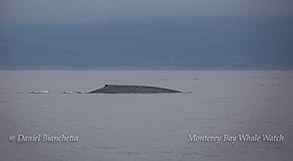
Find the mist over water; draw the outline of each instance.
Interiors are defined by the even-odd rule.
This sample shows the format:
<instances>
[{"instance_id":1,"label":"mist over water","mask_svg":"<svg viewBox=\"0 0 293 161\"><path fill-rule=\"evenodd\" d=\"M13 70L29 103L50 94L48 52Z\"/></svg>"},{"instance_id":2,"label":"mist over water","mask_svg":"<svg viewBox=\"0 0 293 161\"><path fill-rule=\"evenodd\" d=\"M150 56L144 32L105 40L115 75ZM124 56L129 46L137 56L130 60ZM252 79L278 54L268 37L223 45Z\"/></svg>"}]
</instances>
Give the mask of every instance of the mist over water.
<instances>
[{"instance_id":1,"label":"mist over water","mask_svg":"<svg viewBox=\"0 0 293 161\"><path fill-rule=\"evenodd\" d=\"M293 65L293 57L292 53L293 49L293 19L289 16L262 16L258 17L195 17L173 18L145 18L111 19L80 23L15 25L9 26L4 25L0 27L0 69L24 69L28 70L35 69L81 69L85 70L92 69L145 69L149 70L164 69L172 70L193 69L256 69L260 70L267 69L273 70L280 69L292 69Z\"/></svg>"}]
</instances>

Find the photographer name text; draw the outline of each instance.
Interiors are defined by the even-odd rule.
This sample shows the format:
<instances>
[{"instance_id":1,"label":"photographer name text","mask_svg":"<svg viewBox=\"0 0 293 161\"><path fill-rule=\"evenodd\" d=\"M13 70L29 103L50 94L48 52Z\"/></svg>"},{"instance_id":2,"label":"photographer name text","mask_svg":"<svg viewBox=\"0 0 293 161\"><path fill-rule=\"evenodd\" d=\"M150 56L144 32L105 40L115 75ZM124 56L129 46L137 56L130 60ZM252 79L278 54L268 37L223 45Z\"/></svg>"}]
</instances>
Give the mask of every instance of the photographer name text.
<instances>
[{"instance_id":1,"label":"photographer name text","mask_svg":"<svg viewBox=\"0 0 293 161\"><path fill-rule=\"evenodd\" d=\"M11 142L36 142L34 143L41 142L78 142L79 137L75 135L68 135L62 134L58 135L44 134L35 134L31 135L17 134L18 135L13 135L9 136L8 140Z\"/></svg>"}]
</instances>

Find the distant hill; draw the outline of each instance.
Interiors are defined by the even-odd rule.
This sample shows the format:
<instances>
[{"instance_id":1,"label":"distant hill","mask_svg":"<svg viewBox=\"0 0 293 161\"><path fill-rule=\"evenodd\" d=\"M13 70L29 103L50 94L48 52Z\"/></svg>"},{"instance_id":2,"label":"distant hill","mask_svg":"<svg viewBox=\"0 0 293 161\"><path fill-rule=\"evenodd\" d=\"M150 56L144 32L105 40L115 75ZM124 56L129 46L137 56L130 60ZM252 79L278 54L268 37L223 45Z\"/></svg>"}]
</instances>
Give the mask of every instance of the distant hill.
<instances>
[{"instance_id":1,"label":"distant hill","mask_svg":"<svg viewBox=\"0 0 293 161\"><path fill-rule=\"evenodd\" d=\"M27 69L44 68L53 69L57 68L82 69L285 69L293 69L293 17L260 17L254 18L250 17L232 18L205 18L160 19L114 19L77 24L58 24L15 26L0 26L0 69L15 69L20 68Z\"/></svg>"}]
</instances>

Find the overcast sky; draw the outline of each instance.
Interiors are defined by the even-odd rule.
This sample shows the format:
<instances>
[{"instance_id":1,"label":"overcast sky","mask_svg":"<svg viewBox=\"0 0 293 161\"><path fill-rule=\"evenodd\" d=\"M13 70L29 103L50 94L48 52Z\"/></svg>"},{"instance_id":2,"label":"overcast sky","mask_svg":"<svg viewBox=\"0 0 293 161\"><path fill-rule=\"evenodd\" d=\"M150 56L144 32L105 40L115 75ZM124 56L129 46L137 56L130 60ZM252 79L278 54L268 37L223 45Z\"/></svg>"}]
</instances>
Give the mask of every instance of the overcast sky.
<instances>
[{"instance_id":1,"label":"overcast sky","mask_svg":"<svg viewBox=\"0 0 293 161\"><path fill-rule=\"evenodd\" d=\"M247 15L252 16L275 15L293 15L293 0L0 0L0 22L4 24L39 23L43 23L78 22L112 18L146 17L173 17L196 16L245 16Z\"/></svg>"}]
</instances>

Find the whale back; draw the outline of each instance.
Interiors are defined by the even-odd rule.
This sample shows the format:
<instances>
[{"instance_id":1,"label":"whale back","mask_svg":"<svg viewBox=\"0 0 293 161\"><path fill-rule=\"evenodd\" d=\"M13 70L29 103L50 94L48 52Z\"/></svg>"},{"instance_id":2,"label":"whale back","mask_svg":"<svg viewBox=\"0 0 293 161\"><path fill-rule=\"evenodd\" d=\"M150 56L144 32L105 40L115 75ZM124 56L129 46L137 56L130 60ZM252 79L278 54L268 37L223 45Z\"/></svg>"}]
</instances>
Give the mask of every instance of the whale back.
<instances>
[{"instance_id":1,"label":"whale back","mask_svg":"<svg viewBox=\"0 0 293 161\"><path fill-rule=\"evenodd\" d=\"M90 92L88 93L107 93L111 94L128 93L181 93L180 91L164 88L149 86L131 85L107 85L107 83L104 87Z\"/></svg>"}]
</instances>

